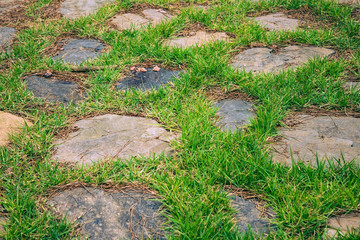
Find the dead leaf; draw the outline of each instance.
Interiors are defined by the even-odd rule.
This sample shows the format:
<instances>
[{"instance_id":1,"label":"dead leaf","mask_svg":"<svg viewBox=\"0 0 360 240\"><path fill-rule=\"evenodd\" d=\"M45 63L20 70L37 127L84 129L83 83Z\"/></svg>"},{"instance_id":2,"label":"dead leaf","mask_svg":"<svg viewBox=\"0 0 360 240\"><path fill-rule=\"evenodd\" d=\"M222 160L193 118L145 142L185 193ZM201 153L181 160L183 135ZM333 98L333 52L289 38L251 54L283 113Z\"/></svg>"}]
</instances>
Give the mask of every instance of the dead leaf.
<instances>
[{"instance_id":1,"label":"dead leaf","mask_svg":"<svg viewBox=\"0 0 360 240\"><path fill-rule=\"evenodd\" d=\"M153 69L154 72L159 72L161 68L160 68L157 66L156 65Z\"/></svg>"}]
</instances>

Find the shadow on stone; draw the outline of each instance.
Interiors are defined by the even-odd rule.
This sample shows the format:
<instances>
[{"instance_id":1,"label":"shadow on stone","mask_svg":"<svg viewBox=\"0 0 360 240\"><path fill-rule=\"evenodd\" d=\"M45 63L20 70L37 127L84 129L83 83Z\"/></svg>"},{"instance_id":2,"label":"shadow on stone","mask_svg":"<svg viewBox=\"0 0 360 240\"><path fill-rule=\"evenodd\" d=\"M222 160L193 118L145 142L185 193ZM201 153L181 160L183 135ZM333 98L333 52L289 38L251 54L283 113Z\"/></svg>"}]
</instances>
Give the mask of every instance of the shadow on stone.
<instances>
[{"instance_id":1,"label":"shadow on stone","mask_svg":"<svg viewBox=\"0 0 360 240\"><path fill-rule=\"evenodd\" d=\"M234 132L243 126L250 123L250 120L255 117L253 106L250 102L248 102L241 100L232 100L222 100L213 105L219 108L218 114L220 117L219 124L223 131L230 131Z\"/></svg>"},{"instance_id":2,"label":"shadow on stone","mask_svg":"<svg viewBox=\"0 0 360 240\"><path fill-rule=\"evenodd\" d=\"M152 68L146 68L147 72L143 72L139 71L138 72L134 72L132 76L126 78L117 84L117 89L122 90L124 90L132 88L137 88L142 90L143 91L154 89L158 89L164 86L170 82L175 78L179 78L180 71L172 71L164 69L160 69L160 71L156 72L151 69Z\"/></svg>"},{"instance_id":3,"label":"shadow on stone","mask_svg":"<svg viewBox=\"0 0 360 240\"><path fill-rule=\"evenodd\" d=\"M85 93L81 93L78 87L78 84L72 82L60 80L53 78L45 78L37 76L29 76L24 81L26 85L28 90L32 92L36 97L43 98L48 101L55 102L59 102L67 104L71 102L71 101L75 103L81 100L85 97Z\"/></svg>"},{"instance_id":4,"label":"shadow on stone","mask_svg":"<svg viewBox=\"0 0 360 240\"><path fill-rule=\"evenodd\" d=\"M105 45L102 43L96 40L88 39L72 39L67 43L63 49L57 56L53 57L54 60L62 61L69 64L78 65L88 60L97 58L98 56L102 54L103 50L105 49Z\"/></svg>"},{"instance_id":5,"label":"shadow on stone","mask_svg":"<svg viewBox=\"0 0 360 240\"><path fill-rule=\"evenodd\" d=\"M79 187L63 191L48 201L49 205L53 206L56 212L63 217L66 216L69 221L77 221L81 226L81 233L85 238L94 239L106 239L110 240L125 239L165 239L164 234L163 225L167 220L160 214L162 204L156 200L156 195L139 190L126 189L121 191L113 191L109 192L104 190L92 187L82 188Z\"/></svg>"}]
</instances>

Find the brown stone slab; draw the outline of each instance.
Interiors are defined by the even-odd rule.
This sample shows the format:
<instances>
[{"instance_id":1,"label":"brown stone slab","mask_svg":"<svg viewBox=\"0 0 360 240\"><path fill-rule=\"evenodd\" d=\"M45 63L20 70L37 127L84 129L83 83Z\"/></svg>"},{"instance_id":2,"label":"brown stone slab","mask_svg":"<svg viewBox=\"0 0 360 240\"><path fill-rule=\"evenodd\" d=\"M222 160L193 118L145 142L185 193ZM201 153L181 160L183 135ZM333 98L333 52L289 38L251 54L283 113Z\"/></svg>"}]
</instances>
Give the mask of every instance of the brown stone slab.
<instances>
[{"instance_id":1,"label":"brown stone slab","mask_svg":"<svg viewBox=\"0 0 360 240\"><path fill-rule=\"evenodd\" d=\"M230 39L231 38L225 34L227 33L222 32L218 32L212 33L203 31L193 32L192 36L186 37L176 38L170 39L165 42L165 45L172 47L179 48L186 48L194 46L199 46L210 43L210 42L219 41L225 41Z\"/></svg>"},{"instance_id":2,"label":"brown stone slab","mask_svg":"<svg viewBox=\"0 0 360 240\"><path fill-rule=\"evenodd\" d=\"M4 146L8 144L9 142L9 135L12 135L20 132L20 128L24 127L25 125L26 124L30 126L32 125L30 122L22 118L9 113L4 112L0 111L0 146Z\"/></svg>"}]
</instances>

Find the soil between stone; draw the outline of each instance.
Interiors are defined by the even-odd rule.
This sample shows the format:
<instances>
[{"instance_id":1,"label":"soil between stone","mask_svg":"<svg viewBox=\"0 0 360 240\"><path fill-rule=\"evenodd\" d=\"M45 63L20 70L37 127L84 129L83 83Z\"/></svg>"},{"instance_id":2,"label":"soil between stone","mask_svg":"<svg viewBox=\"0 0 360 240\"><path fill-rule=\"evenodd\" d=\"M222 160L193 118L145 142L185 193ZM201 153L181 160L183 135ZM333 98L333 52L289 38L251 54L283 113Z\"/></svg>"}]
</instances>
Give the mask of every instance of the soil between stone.
<instances>
[{"instance_id":1,"label":"soil between stone","mask_svg":"<svg viewBox=\"0 0 360 240\"><path fill-rule=\"evenodd\" d=\"M280 141L276 142L272 145L273 151L273 161L284 163L288 165L292 165L291 152L293 155L294 161L304 161L316 166L316 156L319 160L323 160L325 156L330 159L334 158L339 159L343 157L345 161L350 161L354 159L359 163L360 155L360 118L346 117L335 117L325 116L313 117L309 115L298 116L302 119L301 123L290 129L281 128L279 132L283 137Z\"/></svg>"},{"instance_id":2,"label":"soil between stone","mask_svg":"<svg viewBox=\"0 0 360 240\"><path fill-rule=\"evenodd\" d=\"M244 125L249 124L251 119L255 117L253 106L250 102L245 102L247 101L232 99L234 100L222 100L213 105L219 108L218 114L220 117L219 124L223 131L230 131L234 132L240 128Z\"/></svg>"},{"instance_id":3,"label":"soil between stone","mask_svg":"<svg viewBox=\"0 0 360 240\"><path fill-rule=\"evenodd\" d=\"M125 190L118 192L109 192L96 188L90 187L74 188L61 192L48 201L48 205L52 206L59 215L66 216L69 221L77 221L81 226L81 234L90 239L147 239L165 239L164 235L163 226L166 220L161 214L161 204L154 195L138 190Z\"/></svg>"},{"instance_id":4,"label":"soil between stone","mask_svg":"<svg viewBox=\"0 0 360 240\"><path fill-rule=\"evenodd\" d=\"M142 90L143 91L154 89L158 89L162 87L171 82L174 78L178 78L180 73L180 71L173 71L164 69L160 69L160 71L156 72L151 68L146 68L146 72L137 71L133 71L132 76L126 78L117 84L117 89L126 90L124 89L134 88L138 88Z\"/></svg>"},{"instance_id":5,"label":"soil between stone","mask_svg":"<svg viewBox=\"0 0 360 240\"><path fill-rule=\"evenodd\" d=\"M53 57L54 60L58 60L67 63L75 65L80 65L81 63L91 59L94 59L101 55L104 49L105 49L105 45L102 43L96 40L90 39L70 39L63 49L57 56Z\"/></svg>"},{"instance_id":6,"label":"soil between stone","mask_svg":"<svg viewBox=\"0 0 360 240\"><path fill-rule=\"evenodd\" d=\"M118 159L128 159L129 157L148 156L158 155L162 153L167 154L171 154L172 150L169 145L170 141L176 139L175 135L168 132L163 128L158 126L159 124L154 120L141 117L133 117L108 114L87 119L81 120L72 125L73 129L77 129L77 131L70 133L66 139L59 139L56 143L55 152L52 159L59 162L63 162L80 165L88 165L93 164L99 161Z\"/></svg>"},{"instance_id":7,"label":"soil between stone","mask_svg":"<svg viewBox=\"0 0 360 240\"><path fill-rule=\"evenodd\" d=\"M71 102L75 103L85 98L85 93L80 92L78 84L68 81L59 80L55 78L45 78L37 76L29 76L24 81L29 91L33 92L34 96L45 99L52 102L61 102L67 104Z\"/></svg>"}]
</instances>

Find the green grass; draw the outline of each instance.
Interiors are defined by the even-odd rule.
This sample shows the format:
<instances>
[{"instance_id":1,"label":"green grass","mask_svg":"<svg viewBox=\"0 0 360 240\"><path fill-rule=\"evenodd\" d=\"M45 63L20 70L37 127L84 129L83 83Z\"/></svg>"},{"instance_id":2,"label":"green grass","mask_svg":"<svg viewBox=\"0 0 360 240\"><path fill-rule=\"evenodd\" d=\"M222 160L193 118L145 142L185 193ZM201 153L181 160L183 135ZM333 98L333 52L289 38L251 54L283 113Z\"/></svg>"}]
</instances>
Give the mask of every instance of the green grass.
<instances>
[{"instance_id":1,"label":"green grass","mask_svg":"<svg viewBox=\"0 0 360 240\"><path fill-rule=\"evenodd\" d=\"M314 106L329 110L352 110L359 111L360 95L355 91L348 92L342 87L348 73L359 74L360 58L360 23L351 17L351 8L322 0L278 0L254 3L250 1L207 1L211 8L205 11L191 7L182 9L180 14L169 22L139 30L118 32L108 27L107 20L119 11L130 8L136 2L120 1L104 7L93 15L76 20L54 19L40 22L41 8L55 1L47 0L38 0L29 5L26 12L33 20L33 24L19 32L11 53L0 55L0 64L10 62L11 66L0 75L0 110L22 115L33 122L33 126L27 127L18 135L12 137L10 146L0 148L0 202L6 211L8 218L3 238L8 239L60 239L77 238L74 231L75 225L58 218L47 208L45 202L52 187L77 181L99 184L109 181L116 183L139 182L156 189L163 200L172 226L169 232L169 239L257 239L252 233L238 234L232 219L234 213L222 188L230 184L263 196L263 200L276 211L277 217L273 222L277 228L266 238L271 239L322 239L326 222L331 215L360 209L360 168L350 163L326 166L321 162L316 169L296 162L292 168L272 162L267 147L266 138L277 135L277 128L284 117L292 111ZM116 111L125 114L142 114L156 119L168 129L181 132L180 142L172 144L178 153L172 157L133 159L128 162L116 161L83 169L62 166L50 161L57 132L70 124L76 119L95 113L102 114ZM108 45L108 51L98 59L84 65L121 65L119 69L108 68L92 73L85 81L87 85L87 100L78 105L65 106L47 103L32 96L20 79L29 72L42 72L47 69L70 71L69 66L55 62L43 52L58 37L66 33L73 33L79 37L100 39ZM234 71L229 65L232 54L242 47L247 47L252 43L287 46L289 42L329 47L337 51L341 57L312 60L297 69L274 74L254 74ZM240 90L255 99L257 116L245 131L233 133L221 132L215 125L216 110L203 92L213 87L220 87L225 91ZM185 71L172 87L150 92L133 91L119 92L113 88L125 68L149 60L173 67L183 67ZM247 18L247 14L265 10L274 11L279 7L286 9L296 9L308 6L324 24L324 28L300 30L293 32L268 32ZM191 24L198 22L204 24L207 28L226 32L236 37L230 42L217 42L202 47L183 50L164 48L162 42ZM176 0L143 1L163 7L175 6ZM360 239L354 232L343 239ZM187 1L193 5L197 1Z\"/></svg>"}]
</instances>

